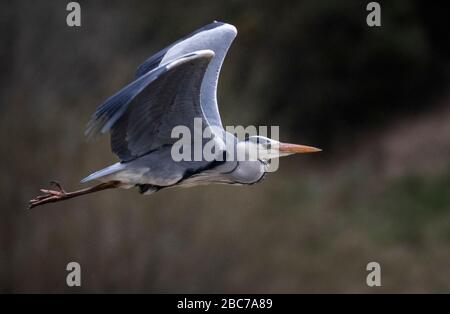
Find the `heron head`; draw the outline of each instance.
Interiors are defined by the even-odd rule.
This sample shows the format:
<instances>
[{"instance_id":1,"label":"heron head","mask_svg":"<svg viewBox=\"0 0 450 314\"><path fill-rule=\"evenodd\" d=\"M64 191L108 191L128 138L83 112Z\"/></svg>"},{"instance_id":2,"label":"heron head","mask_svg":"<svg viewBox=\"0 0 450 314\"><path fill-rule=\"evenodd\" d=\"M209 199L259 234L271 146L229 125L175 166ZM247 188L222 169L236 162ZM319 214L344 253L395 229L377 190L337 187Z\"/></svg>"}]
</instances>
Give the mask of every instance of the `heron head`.
<instances>
[{"instance_id":1,"label":"heron head","mask_svg":"<svg viewBox=\"0 0 450 314\"><path fill-rule=\"evenodd\" d=\"M272 139L262 136L251 136L244 142L246 143L247 151L252 156L257 156L258 159L265 160L282 157L294 154L318 152L322 150L320 149L309 146L287 143L283 143L276 140Z\"/></svg>"}]
</instances>

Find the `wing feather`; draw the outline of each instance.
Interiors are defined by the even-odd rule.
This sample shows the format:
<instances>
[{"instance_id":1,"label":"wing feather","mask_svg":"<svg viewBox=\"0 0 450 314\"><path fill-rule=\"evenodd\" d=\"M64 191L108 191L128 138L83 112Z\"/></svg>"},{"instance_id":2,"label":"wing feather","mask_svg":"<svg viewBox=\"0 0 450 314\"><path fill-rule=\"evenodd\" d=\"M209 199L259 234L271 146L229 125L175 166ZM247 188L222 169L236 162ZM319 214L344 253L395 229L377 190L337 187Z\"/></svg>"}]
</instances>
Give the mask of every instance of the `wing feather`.
<instances>
[{"instance_id":1,"label":"wing feather","mask_svg":"<svg viewBox=\"0 0 450 314\"><path fill-rule=\"evenodd\" d=\"M232 25L225 23L215 21L199 29L170 45L152 56L139 66L136 73L136 79L155 69L160 65L170 61L176 59L185 54L204 49L211 50L215 53L215 56L209 65L202 82L201 93L201 103L204 114L210 125L222 127L222 124L217 102L217 92L218 80L221 67L227 52L230 46L237 34L236 28Z\"/></svg>"},{"instance_id":2,"label":"wing feather","mask_svg":"<svg viewBox=\"0 0 450 314\"><path fill-rule=\"evenodd\" d=\"M202 50L186 54L148 72L105 101L94 114L85 133L90 136L107 132L111 132L111 146L114 153L123 161L134 159L165 145L171 144L176 140L171 138L171 130L178 125L184 125L193 130L194 118L199 117L204 120L204 128L208 125L207 121L204 116L200 102L200 91L203 77L210 61L214 56L214 52L210 50Z\"/></svg>"}]
</instances>

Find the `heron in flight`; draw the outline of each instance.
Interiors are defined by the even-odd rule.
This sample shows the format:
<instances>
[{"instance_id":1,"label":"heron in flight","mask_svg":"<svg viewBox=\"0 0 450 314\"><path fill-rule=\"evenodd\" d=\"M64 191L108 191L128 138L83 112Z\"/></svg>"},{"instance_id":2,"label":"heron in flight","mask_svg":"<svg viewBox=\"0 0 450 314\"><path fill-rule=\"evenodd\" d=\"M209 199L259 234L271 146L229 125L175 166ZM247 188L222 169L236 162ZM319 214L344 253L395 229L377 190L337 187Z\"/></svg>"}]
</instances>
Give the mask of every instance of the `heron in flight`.
<instances>
[{"instance_id":1,"label":"heron in flight","mask_svg":"<svg viewBox=\"0 0 450 314\"><path fill-rule=\"evenodd\" d=\"M219 113L216 97L219 73L226 54L237 33L236 28L230 24L214 21L172 44L150 57L138 67L134 80L98 107L88 125L86 133L89 137L110 132L112 150L121 161L83 178L82 182L98 181L97 185L71 192L65 191L58 182L51 182L57 188L53 190L41 189L42 194L29 201L30 208L44 204L63 200L107 189L137 187L142 194L150 194L169 187L217 183L248 185L260 182L267 172L268 163L271 159L297 153L307 153L321 150L310 146L283 143L263 136L252 136L242 141L224 130ZM183 125L194 132L194 118L201 119L203 128L212 127L214 131L214 140L218 143L214 160L174 160L171 151L176 140L171 136L174 126ZM229 155L230 142L234 152L245 150L258 151L258 159L240 160Z\"/></svg>"}]
</instances>

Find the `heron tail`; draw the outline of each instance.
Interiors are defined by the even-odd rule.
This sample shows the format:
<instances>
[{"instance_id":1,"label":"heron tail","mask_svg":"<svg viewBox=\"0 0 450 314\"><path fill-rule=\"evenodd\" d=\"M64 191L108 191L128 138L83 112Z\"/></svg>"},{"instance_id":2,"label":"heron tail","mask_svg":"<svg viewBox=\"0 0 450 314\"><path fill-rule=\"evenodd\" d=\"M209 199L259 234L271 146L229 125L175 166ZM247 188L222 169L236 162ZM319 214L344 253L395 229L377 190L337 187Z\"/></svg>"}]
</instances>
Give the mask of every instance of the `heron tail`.
<instances>
[{"instance_id":1,"label":"heron tail","mask_svg":"<svg viewBox=\"0 0 450 314\"><path fill-rule=\"evenodd\" d=\"M81 180L81 183L84 183L89 182L95 180L106 181L102 179L108 176L124 169L124 165L123 164L119 162L110 166L93 173Z\"/></svg>"}]
</instances>

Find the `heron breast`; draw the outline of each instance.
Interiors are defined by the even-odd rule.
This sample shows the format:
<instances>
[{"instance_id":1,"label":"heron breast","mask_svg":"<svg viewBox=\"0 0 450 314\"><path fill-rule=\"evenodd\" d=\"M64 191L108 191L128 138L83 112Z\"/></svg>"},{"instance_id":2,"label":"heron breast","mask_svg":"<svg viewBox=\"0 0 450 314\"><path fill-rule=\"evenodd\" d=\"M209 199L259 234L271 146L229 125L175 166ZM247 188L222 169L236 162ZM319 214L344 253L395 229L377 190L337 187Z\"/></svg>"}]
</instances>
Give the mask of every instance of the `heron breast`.
<instances>
[{"instance_id":1,"label":"heron breast","mask_svg":"<svg viewBox=\"0 0 450 314\"><path fill-rule=\"evenodd\" d=\"M251 184L259 182L265 175L265 170L263 164L259 161L239 161L234 171L230 175L233 181L237 183L247 184Z\"/></svg>"}]
</instances>

